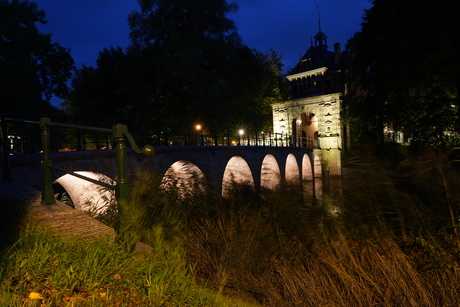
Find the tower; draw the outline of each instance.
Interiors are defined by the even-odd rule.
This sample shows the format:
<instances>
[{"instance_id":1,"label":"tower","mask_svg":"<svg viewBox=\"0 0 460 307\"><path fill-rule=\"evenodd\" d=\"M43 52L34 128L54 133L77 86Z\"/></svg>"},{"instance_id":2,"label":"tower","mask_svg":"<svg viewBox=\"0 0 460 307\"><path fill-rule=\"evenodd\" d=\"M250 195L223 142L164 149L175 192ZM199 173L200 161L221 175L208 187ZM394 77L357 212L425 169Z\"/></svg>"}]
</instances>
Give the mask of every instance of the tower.
<instances>
[{"instance_id":1,"label":"tower","mask_svg":"<svg viewBox=\"0 0 460 307\"><path fill-rule=\"evenodd\" d=\"M321 149L322 162L322 169L326 171L331 175L341 175L341 150L345 143L344 135L345 131L340 121L340 114L345 88L345 74L348 62L342 59L339 43L334 44L334 51L328 51L327 36L322 32L320 14L318 9L318 31L306 52L293 69L291 69L286 77L289 81L291 89L291 96L290 100L272 105L274 133L289 135L292 141L292 145L302 147L313 147Z\"/></svg>"}]
</instances>

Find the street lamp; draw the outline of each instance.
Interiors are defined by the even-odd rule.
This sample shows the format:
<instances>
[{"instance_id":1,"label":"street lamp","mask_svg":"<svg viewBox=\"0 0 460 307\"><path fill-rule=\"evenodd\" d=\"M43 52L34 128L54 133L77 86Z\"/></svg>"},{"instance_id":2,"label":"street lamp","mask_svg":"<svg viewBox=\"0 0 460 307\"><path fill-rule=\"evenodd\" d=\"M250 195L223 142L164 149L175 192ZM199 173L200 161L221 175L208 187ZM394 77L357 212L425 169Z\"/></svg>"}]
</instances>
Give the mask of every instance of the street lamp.
<instances>
[{"instance_id":1,"label":"street lamp","mask_svg":"<svg viewBox=\"0 0 460 307\"><path fill-rule=\"evenodd\" d=\"M196 124L195 127L195 128L197 132L197 143L199 142L202 147L204 144L204 139L202 131L202 126L200 124ZM200 141L198 141L198 132L200 135Z\"/></svg>"},{"instance_id":2,"label":"street lamp","mask_svg":"<svg viewBox=\"0 0 460 307\"><path fill-rule=\"evenodd\" d=\"M242 129L240 129L238 133L239 133L239 138L238 145L241 145L241 138L242 138L244 134L244 130Z\"/></svg>"},{"instance_id":3,"label":"street lamp","mask_svg":"<svg viewBox=\"0 0 460 307\"><path fill-rule=\"evenodd\" d=\"M301 125L302 123L302 119L300 118L299 117L296 121L297 126L296 129L295 133L296 135L296 142L297 147L303 147L303 138Z\"/></svg>"}]
</instances>

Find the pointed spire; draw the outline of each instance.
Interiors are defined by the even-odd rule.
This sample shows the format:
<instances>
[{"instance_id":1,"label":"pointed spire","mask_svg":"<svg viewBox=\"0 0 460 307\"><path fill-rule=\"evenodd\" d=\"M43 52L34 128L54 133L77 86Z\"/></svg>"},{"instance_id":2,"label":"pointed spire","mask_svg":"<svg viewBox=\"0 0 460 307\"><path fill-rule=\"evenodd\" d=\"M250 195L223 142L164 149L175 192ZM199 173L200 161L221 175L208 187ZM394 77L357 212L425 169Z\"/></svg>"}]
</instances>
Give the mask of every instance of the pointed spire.
<instances>
[{"instance_id":1,"label":"pointed spire","mask_svg":"<svg viewBox=\"0 0 460 307\"><path fill-rule=\"evenodd\" d=\"M316 10L317 8L318 18L319 32L323 32L321 30L321 26L320 11L320 7L318 6L317 5Z\"/></svg>"},{"instance_id":2,"label":"pointed spire","mask_svg":"<svg viewBox=\"0 0 460 307\"><path fill-rule=\"evenodd\" d=\"M327 45L327 36L322 32L321 27L321 23L319 6L315 7L318 11L318 19L319 31L314 38L315 38L315 46L320 47L326 51L328 46Z\"/></svg>"}]
</instances>

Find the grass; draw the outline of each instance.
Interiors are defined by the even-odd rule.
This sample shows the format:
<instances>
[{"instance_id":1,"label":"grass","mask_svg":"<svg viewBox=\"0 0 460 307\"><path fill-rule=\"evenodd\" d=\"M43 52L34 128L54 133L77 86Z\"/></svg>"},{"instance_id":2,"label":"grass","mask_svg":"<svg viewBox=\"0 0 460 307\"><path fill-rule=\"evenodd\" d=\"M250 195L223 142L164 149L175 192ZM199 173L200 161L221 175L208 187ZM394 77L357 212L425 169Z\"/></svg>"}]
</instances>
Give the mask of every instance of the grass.
<instances>
[{"instance_id":1,"label":"grass","mask_svg":"<svg viewBox=\"0 0 460 307\"><path fill-rule=\"evenodd\" d=\"M210 190L202 191L183 199L172 191L164 194L152 188L156 177L148 176L135 184L133 205L143 204L135 210L142 210L137 225L144 225L135 231L143 241L156 246L149 238L150 227L163 226L167 231L167 239L182 242L189 263L195 266L197 281L214 290L266 306L459 306L460 300L459 255L457 229L458 204L457 199L460 183L443 155L431 152L415 156L408 152L391 151L392 155L363 155L350 161L351 181L345 184L340 194L326 194L314 205L305 206L301 194L292 187L284 186L260 200L247 187L235 186L230 199L221 199ZM403 181L397 176L398 172L404 174Z\"/></svg>"},{"instance_id":2,"label":"grass","mask_svg":"<svg viewBox=\"0 0 460 307\"><path fill-rule=\"evenodd\" d=\"M132 239L143 241L153 247L154 252L140 258L133 258L121 248L103 241L83 243L71 238L62 238L50 232L24 227L15 240L10 240L2 255L3 263L0 287L0 300L9 306L27 306L33 303L28 297L34 291L43 296L42 306L238 306L253 305L274 306L460 306L460 299L458 215L460 195L460 181L448 155L429 151L413 154L406 148L392 148L377 154L363 154L350 160L348 168L350 177L339 194L324 193L322 199L307 206L302 194L293 187L283 186L259 199L245 186L235 186L229 199L222 199L210 189L197 189L185 197L176 191L158 191L159 178L150 174L141 174L134 185L130 211L130 230ZM104 220L114 221L111 210Z\"/></svg>"},{"instance_id":3,"label":"grass","mask_svg":"<svg viewBox=\"0 0 460 307\"><path fill-rule=\"evenodd\" d=\"M155 253L139 257L133 257L117 246L102 239L91 243L80 241L74 238L63 237L43 229L26 226L22 230L16 243L3 251L3 262L0 274L0 301L2 306L33 306L38 301L43 306L226 306L245 306L249 305L235 300L231 300L197 285L193 278L193 268L184 261L182 250L163 243L161 230L157 230L157 244ZM29 296L34 294L44 298L39 300L30 299Z\"/></svg>"}]
</instances>

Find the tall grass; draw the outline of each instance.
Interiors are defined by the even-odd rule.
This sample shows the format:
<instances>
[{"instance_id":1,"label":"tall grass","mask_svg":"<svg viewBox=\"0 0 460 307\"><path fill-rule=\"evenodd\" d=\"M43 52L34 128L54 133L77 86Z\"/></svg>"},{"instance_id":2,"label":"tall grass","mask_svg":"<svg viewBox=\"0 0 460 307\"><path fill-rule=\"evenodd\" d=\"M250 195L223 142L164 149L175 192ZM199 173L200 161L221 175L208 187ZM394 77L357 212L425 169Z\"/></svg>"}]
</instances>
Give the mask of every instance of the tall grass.
<instances>
[{"instance_id":1,"label":"tall grass","mask_svg":"<svg viewBox=\"0 0 460 307\"><path fill-rule=\"evenodd\" d=\"M134 189L134 202L144 209L137 223L140 238L155 247L156 243L149 238L152 229L161 226L165 231L167 240L181 242L190 265L195 267L197 281L216 291L241 297L246 300L269 306L299 305L306 306L457 306L460 287L458 272L458 196L460 184L444 155L432 152L414 154L404 148L366 155L350 160L349 174L340 194L326 194L314 205L305 206L300 191L293 187L283 186L261 199L255 196L250 188L235 186L228 199L222 199L210 190L196 189L197 193L184 198L171 191L165 193L154 189L155 177L147 177L137 183Z\"/></svg>"},{"instance_id":2,"label":"tall grass","mask_svg":"<svg viewBox=\"0 0 460 307\"><path fill-rule=\"evenodd\" d=\"M27 295L32 292L40 292L48 305L70 304L94 306L120 304L124 306L154 306L205 305L210 306L255 304L273 306L460 306L458 213L460 196L460 181L450 155L429 150L413 152L408 147L383 148L379 153L362 153L349 160L341 193L325 192L317 202L305 201L298 188L282 184L277 191L265 191L261 199L248 187L235 184L229 198L222 198L209 188L188 189L187 196L180 191L158 189L161 180L153 174L140 174L134 186L130 206L130 236L134 242L140 240L153 247L154 252L148 256L133 259L122 249L101 241L90 244L59 238L50 233L39 233L26 228L17 243L4 254L5 264L0 285L1 298L13 306L22 306L28 303ZM225 301L221 294L238 297L247 303ZM218 295L211 295L200 285L212 290Z\"/></svg>"}]
</instances>

